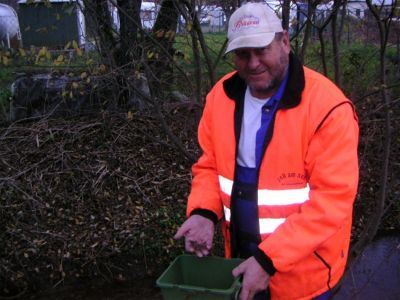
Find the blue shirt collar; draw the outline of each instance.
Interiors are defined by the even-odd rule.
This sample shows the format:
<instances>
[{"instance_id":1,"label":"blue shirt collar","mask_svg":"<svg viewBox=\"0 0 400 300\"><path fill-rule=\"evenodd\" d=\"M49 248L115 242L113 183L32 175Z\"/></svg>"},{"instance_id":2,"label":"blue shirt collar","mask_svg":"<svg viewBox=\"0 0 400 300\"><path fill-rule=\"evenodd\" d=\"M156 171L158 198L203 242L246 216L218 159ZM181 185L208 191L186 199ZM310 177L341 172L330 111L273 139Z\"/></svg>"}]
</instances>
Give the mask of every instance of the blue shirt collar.
<instances>
[{"instance_id":1,"label":"blue shirt collar","mask_svg":"<svg viewBox=\"0 0 400 300\"><path fill-rule=\"evenodd\" d=\"M277 101L278 103L281 99L285 90L288 81L289 73L289 68L288 68L285 73L284 77L278 89L275 93L271 98L271 100L276 100L273 102Z\"/></svg>"}]
</instances>

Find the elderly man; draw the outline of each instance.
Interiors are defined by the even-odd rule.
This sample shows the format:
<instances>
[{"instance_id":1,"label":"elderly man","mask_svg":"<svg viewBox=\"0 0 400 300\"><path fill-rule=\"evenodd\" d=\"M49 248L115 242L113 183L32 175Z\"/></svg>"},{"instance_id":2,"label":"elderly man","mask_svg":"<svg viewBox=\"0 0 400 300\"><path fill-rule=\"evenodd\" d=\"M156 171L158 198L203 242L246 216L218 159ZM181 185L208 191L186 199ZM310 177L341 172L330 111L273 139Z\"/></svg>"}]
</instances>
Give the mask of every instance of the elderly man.
<instances>
[{"instance_id":1,"label":"elderly man","mask_svg":"<svg viewBox=\"0 0 400 300\"><path fill-rule=\"evenodd\" d=\"M330 299L332 289L339 281L344 271L347 258L352 220L352 209L358 183L358 160L357 156L358 134L357 118L352 104L332 82L320 74L301 65L291 51L288 33L282 29L281 22L272 10L260 3L248 3L236 10L229 20L227 53L232 52L236 70L222 78L208 94L198 133L203 154L193 168L193 180L187 208L188 218L174 236L178 239L184 236L186 250L200 256L208 255L212 247L215 223L221 221L227 257L241 257L247 259L232 271L234 276L243 276L240 299Z\"/></svg>"}]
</instances>

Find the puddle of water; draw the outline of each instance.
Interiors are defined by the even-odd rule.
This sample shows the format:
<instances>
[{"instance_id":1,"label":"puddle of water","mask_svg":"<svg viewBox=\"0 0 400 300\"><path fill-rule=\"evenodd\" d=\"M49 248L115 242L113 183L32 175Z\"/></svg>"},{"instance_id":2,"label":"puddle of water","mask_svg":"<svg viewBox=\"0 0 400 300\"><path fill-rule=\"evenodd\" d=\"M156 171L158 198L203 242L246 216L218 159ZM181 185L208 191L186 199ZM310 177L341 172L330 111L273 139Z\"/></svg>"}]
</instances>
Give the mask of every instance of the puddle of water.
<instances>
[{"instance_id":1,"label":"puddle of water","mask_svg":"<svg viewBox=\"0 0 400 300\"><path fill-rule=\"evenodd\" d=\"M400 300L400 235L396 235L379 239L366 247L362 254L344 276L341 288L335 296L335 300Z\"/></svg>"}]
</instances>

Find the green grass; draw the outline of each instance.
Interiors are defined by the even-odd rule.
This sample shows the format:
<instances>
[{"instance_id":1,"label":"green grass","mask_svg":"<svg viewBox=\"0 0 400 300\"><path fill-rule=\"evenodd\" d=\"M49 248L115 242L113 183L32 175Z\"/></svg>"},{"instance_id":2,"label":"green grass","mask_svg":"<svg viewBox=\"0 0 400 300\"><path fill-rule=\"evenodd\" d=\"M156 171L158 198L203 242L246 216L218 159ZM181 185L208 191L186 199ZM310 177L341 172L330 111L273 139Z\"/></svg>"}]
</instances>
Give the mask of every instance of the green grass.
<instances>
[{"instance_id":1,"label":"green grass","mask_svg":"<svg viewBox=\"0 0 400 300\"><path fill-rule=\"evenodd\" d=\"M208 48L208 52L213 66L217 65L215 71L216 79L220 78L227 73L233 70L233 67L230 56L225 57L221 57L219 61L217 61L218 58L225 41L226 37L226 33L208 33L203 35L204 37ZM185 57L183 61L179 62L181 66L189 71L189 72L194 73L195 63L193 55L192 45L190 35L183 36L177 36L175 46L177 50L183 53ZM203 74L203 78L206 78L208 72L202 51L199 46L201 57L202 70Z\"/></svg>"},{"instance_id":2,"label":"green grass","mask_svg":"<svg viewBox=\"0 0 400 300\"><path fill-rule=\"evenodd\" d=\"M376 88L380 85L379 70L380 63L379 60L379 46L371 44L367 44L362 42L355 42L350 44L344 43L340 45L340 63L342 79L342 88L347 95L353 97L353 100L363 95ZM323 69L322 66L320 48L319 42L313 42L308 48L304 64L322 73ZM334 71L332 47L331 43L327 42L325 46L328 72L328 77L333 80L334 78ZM387 69L390 74L396 69L392 62L387 62ZM387 56L394 56L393 49L388 49ZM391 84L396 78L392 76L388 84Z\"/></svg>"}]
</instances>

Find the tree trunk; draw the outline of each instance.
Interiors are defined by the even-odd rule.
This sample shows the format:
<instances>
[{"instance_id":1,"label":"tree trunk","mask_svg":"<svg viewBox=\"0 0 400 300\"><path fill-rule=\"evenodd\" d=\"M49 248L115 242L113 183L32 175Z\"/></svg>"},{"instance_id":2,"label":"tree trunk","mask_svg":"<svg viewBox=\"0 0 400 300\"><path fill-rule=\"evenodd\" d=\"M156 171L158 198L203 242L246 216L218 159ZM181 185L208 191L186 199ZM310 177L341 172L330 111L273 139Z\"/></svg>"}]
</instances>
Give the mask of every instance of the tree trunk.
<instances>
[{"instance_id":1,"label":"tree trunk","mask_svg":"<svg viewBox=\"0 0 400 300\"><path fill-rule=\"evenodd\" d=\"M283 0L282 9L282 23L283 29L287 30L289 29L290 15L290 0Z\"/></svg>"},{"instance_id":2,"label":"tree trunk","mask_svg":"<svg viewBox=\"0 0 400 300\"><path fill-rule=\"evenodd\" d=\"M340 52L339 48L339 44L337 36L337 14L332 15L332 31L331 29L332 39L333 54L334 64L334 80L337 86L341 87L342 84L341 75ZM333 5L339 5L336 3L341 1L339 0L335 0Z\"/></svg>"},{"instance_id":3,"label":"tree trunk","mask_svg":"<svg viewBox=\"0 0 400 300\"><path fill-rule=\"evenodd\" d=\"M323 30L318 30L319 39L320 43L321 51L321 59L323 67L323 73L326 77L328 75L328 71L326 59L325 43L323 34Z\"/></svg>"},{"instance_id":4,"label":"tree trunk","mask_svg":"<svg viewBox=\"0 0 400 300\"><path fill-rule=\"evenodd\" d=\"M189 7L189 9L191 12L194 34L195 39L197 35L197 40L202 50L204 58L207 68L209 76L210 83L211 87L215 82L215 74L214 70L206 43L200 24L200 22L196 13L194 9L195 7L193 2L190 9ZM191 1L194 2L196 1Z\"/></svg>"},{"instance_id":5,"label":"tree trunk","mask_svg":"<svg viewBox=\"0 0 400 300\"><path fill-rule=\"evenodd\" d=\"M321 63L322 61L324 75L327 76L328 74L328 70L327 66L326 57L324 33L326 28L335 16L337 16L339 8L340 8L340 1L337 1L332 8L331 12L324 21L322 25L318 27L318 34L320 43L321 51Z\"/></svg>"},{"instance_id":6,"label":"tree trunk","mask_svg":"<svg viewBox=\"0 0 400 300\"><path fill-rule=\"evenodd\" d=\"M344 0L343 3L343 5L341 11L340 25L339 30L337 36L338 42L340 45L342 38L344 25L346 18L346 12L347 0Z\"/></svg>"},{"instance_id":7,"label":"tree trunk","mask_svg":"<svg viewBox=\"0 0 400 300\"><path fill-rule=\"evenodd\" d=\"M172 63L170 58L174 55L174 48L175 36L177 28L179 15L178 12L176 0L163 0L156 21L152 30L152 37L158 42L157 46L153 44L147 54L147 56L151 72L148 76L149 84L153 89L153 93L159 96L161 92L169 92L171 87L172 78L173 72Z\"/></svg>"},{"instance_id":8,"label":"tree trunk","mask_svg":"<svg viewBox=\"0 0 400 300\"><path fill-rule=\"evenodd\" d=\"M302 47L300 51L299 58L301 62L304 62L304 59L308 44L311 34L311 30L313 25L312 20L314 16L316 8L316 6L322 1L318 0L314 0L316 1L310 1L308 2L307 13L307 18L305 31L302 44Z\"/></svg>"},{"instance_id":9,"label":"tree trunk","mask_svg":"<svg viewBox=\"0 0 400 300\"><path fill-rule=\"evenodd\" d=\"M107 63L111 65L115 65L114 55L114 51L117 44L117 41L113 32L113 29L111 15L108 6L108 1L103 0L101 1L97 1L83 0L84 8L84 13L85 17L89 20L89 30L96 39L97 41L98 49L102 57L107 60Z\"/></svg>"},{"instance_id":10,"label":"tree trunk","mask_svg":"<svg viewBox=\"0 0 400 300\"><path fill-rule=\"evenodd\" d=\"M195 1L191 0L191 3L187 3L186 6L187 6L190 18L187 19L187 21L192 22L193 25L191 30L189 32L191 36L192 46L193 55L195 63L195 72L194 76L195 86L195 95L197 103L201 103L202 97L202 75L201 77L202 71L202 67L200 58L200 54L198 44L197 32L198 31L194 30L196 22L197 17L195 9Z\"/></svg>"},{"instance_id":11,"label":"tree trunk","mask_svg":"<svg viewBox=\"0 0 400 300\"><path fill-rule=\"evenodd\" d=\"M135 60L138 60L140 56L140 49L137 47L139 43L139 33L141 28L140 9L141 4L142 0L117 0L118 8L118 12L120 23L120 46L118 55L117 60L117 65L121 66Z\"/></svg>"}]
</instances>

